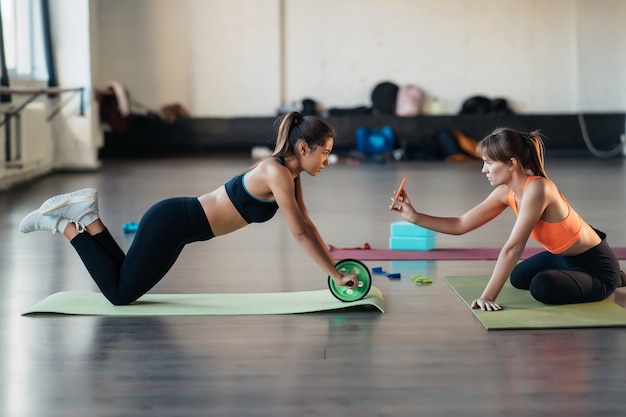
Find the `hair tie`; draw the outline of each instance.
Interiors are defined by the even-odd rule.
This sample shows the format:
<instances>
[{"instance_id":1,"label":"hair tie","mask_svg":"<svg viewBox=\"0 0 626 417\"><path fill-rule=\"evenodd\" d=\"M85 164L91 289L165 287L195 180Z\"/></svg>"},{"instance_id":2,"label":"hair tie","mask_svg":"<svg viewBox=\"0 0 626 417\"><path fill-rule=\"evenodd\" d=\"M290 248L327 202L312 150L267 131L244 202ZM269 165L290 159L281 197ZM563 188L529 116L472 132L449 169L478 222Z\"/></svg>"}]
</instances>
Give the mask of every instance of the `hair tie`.
<instances>
[{"instance_id":1,"label":"hair tie","mask_svg":"<svg viewBox=\"0 0 626 417\"><path fill-rule=\"evenodd\" d=\"M525 141L528 141L532 139L532 135L530 133L526 132L519 132L519 136Z\"/></svg>"}]
</instances>

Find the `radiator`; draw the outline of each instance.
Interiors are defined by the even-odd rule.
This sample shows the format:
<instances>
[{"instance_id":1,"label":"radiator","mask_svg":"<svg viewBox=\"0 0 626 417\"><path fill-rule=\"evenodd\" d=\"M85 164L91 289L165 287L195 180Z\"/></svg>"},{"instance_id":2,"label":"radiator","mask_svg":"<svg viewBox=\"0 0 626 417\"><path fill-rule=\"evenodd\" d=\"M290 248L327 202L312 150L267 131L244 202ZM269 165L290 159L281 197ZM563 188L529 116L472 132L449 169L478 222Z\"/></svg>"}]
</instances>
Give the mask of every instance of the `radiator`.
<instances>
[{"instance_id":1,"label":"radiator","mask_svg":"<svg viewBox=\"0 0 626 417\"><path fill-rule=\"evenodd\" d=\"M8 143L6 158L8 167L23 168L42 161L52 156L52 148L50 126L46 116L46 107L45 103L34 102L29 104L18 113L8 112L9 120L9 124L8 129L5 129L5 139Z\"/></svg>"}]
</instances>

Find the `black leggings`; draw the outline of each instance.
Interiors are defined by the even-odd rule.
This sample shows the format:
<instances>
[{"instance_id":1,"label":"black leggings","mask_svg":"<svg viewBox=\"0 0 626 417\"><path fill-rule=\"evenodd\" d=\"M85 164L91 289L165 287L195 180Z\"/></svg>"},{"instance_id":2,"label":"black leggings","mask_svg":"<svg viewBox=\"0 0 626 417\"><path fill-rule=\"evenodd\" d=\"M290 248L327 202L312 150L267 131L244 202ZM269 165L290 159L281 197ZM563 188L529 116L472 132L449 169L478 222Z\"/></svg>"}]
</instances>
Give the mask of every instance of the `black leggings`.
<instances>
[{"instance_id":1,"label":"black leggings","mask_svg":"<svg viewBox=\"0 0 626 417\"><path fill-rule=\"evenodd\" d=\"M566 304L590 302L603 300L612 294L621 281L619 263L614 253L607 243L605 233L595 230L602 239L601 243L579 255L573 256L556 255L549 252L541 252L519 263L512 272L510 278L511 283L515 288L529 290L535 299L546 304Z\"/></svg>"},{"instance_id":2,"label":"black leggings","mask_svg":"<svg viewBox=\"0 0 626 417\"><path fill-rule=\"evenodd\" d=\"M160 201L147 210L140 222L132 243L126 256L107 229L101 233L92 236L85 232L77 235L71 242L94 280L105 297L114 305L126 305L135 301L158 283L170 269L180 254L185 245L192 242L210 240L214 235L198 198L180 197Z\"/></svg>"}]
</instances>

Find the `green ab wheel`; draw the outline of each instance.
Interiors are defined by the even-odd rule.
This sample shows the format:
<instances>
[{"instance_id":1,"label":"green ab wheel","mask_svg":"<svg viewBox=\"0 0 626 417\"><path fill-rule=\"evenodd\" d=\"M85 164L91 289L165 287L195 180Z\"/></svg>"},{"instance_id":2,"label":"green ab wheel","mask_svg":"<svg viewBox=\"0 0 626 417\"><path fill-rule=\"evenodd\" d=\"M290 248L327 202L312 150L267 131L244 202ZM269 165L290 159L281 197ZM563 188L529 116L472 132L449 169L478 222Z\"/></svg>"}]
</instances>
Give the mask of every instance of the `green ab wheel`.
<instances>
[{"instance_id":1,"label":"green ab wheel","mask_svg":"<svg viewBox=\"0 0 626 417\"><path fill-rule=\"evenodd\" d=\"M339 271L345 274L354 273L357 277L357 285L355 285L351 288L344 286L337 285L333 279L329 275L328 280L328 285L331 292L336 298L344 302L352 302L357 301L365 297L371 288L372 282L370 273L367 267L360 261L352 259L345 259L335 263L335 268Z\"/></svg>"}]
</instances>

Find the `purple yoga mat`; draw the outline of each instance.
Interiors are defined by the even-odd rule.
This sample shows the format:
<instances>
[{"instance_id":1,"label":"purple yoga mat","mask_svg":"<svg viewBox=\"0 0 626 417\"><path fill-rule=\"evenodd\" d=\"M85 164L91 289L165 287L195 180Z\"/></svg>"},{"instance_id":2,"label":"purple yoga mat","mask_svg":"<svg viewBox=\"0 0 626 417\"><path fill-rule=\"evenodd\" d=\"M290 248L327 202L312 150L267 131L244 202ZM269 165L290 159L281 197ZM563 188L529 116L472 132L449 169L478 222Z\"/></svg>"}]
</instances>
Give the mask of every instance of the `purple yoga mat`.
<instances>
[{"instance_id":1,"label":"purple yoga mat","mask_svg":"<svg viewBox=\"0 0 626 417\"><path fill-rule=\"evenodd\" d=\"M501 248L447 248L433 249L428 251L408 250L374 249L353 249L331 248L331 253L336 260L344 259L371 260L496 260ZM525 259L543 250L542 248L526 248L523 253L521 258ZM613 249L618 259L626 259L626 247L615 247Z\"/></svg>"}]
</instances>

